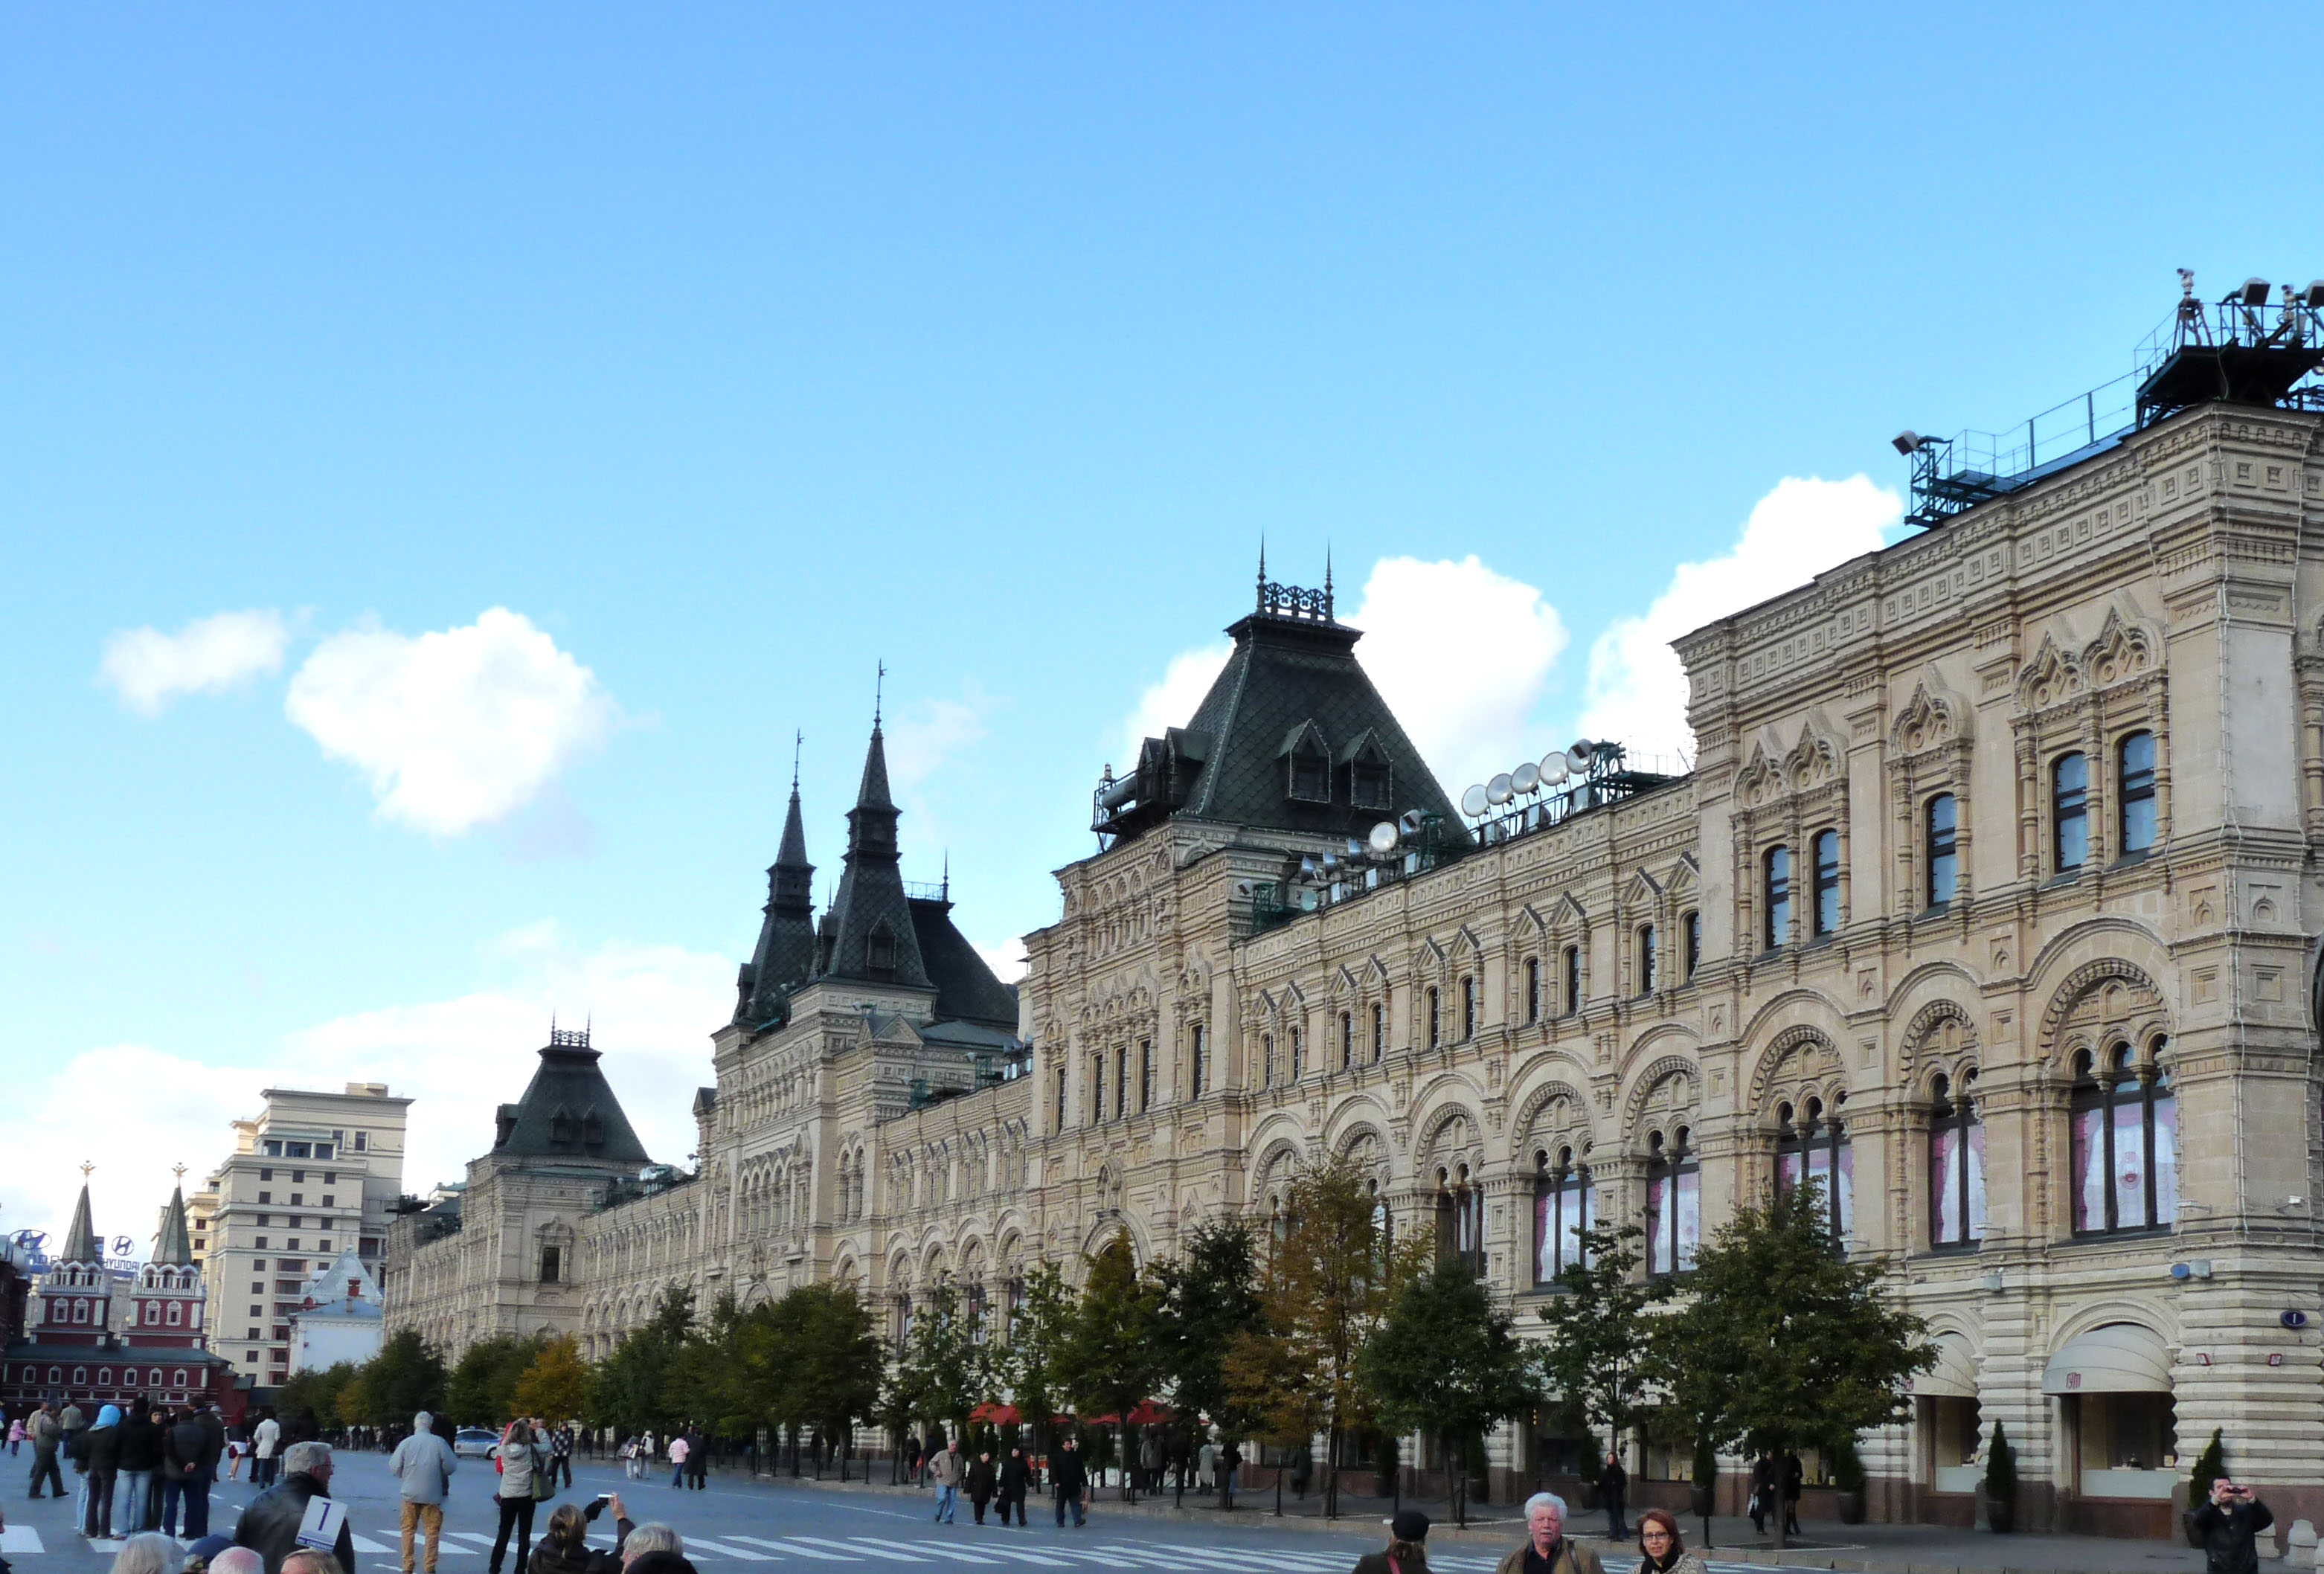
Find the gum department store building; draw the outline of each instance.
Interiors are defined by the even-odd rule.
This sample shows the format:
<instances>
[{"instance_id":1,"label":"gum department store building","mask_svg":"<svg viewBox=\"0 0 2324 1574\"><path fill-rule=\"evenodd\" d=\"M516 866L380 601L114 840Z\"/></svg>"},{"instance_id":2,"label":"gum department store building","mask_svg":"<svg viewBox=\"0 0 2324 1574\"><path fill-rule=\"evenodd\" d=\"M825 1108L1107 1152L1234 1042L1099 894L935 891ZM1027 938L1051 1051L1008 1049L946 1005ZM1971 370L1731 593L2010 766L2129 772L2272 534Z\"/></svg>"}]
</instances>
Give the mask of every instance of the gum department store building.
<instances>
[{"instance_id":1,"label":"gum department store building","mask_svg":"<svg viewBox=\"0 0 2324 1574\"><path fill-rule=\"evenodd\" d=\"M1653 1272L1676 1272L1736 1206L1802 1173L1834 1178L1846 1248L1887 1257L1896 1296L1931 1321L1942 1359L1915 1384L1912 1422L1864 1440L1874 1516L1969 1523L1983 1442L2001 1422L2019 1451L2021 1525L2163 1535L2187 1463L2215 1426L2283 1522L2324 1512L2324 1274L2314 976L2324 914L2324 418L2293 383L2317 364L2314 299L2278 308L2189 303L2123 434L1983 471L1935 443L1914 452L1917 535L1681 639L1698 759L1678 778L1627 770L1615 750L1497 787L1483 815L1457 813L1363 672L1329 594L1265 583L1208 697L1095 796L1102 851L1058 871L1063 916L1028 937L1029 972L1013 999L951 924L949 897L906 888L876 723L834 902L815 916L796 784L758 945L696 1100L698 1171L650 1167L583 1037L560 1034L460 1192L395 1226L388 1249L388 1315L454 1350L492 1331L567 1330L601 1357L674 1284L750 1302L808 1278L852 1281L900 1325L917 1290L947 1275L996 1327L1030 1261L1065 1263L1125 1229L1142 1260L1169 1253L1194 1222L1228 1210L1263 1217L1300 1158L1345 1154L1370 1169L1400 1228L1430 1228L1530 1318L1588 1213L1646 1224ZM1574 1447L1519 1419L1491 1438L1495 1496L1572 1470ZM1646 1477L1685 1474L1657 1448Z\"/></svg>"}]
</instances>

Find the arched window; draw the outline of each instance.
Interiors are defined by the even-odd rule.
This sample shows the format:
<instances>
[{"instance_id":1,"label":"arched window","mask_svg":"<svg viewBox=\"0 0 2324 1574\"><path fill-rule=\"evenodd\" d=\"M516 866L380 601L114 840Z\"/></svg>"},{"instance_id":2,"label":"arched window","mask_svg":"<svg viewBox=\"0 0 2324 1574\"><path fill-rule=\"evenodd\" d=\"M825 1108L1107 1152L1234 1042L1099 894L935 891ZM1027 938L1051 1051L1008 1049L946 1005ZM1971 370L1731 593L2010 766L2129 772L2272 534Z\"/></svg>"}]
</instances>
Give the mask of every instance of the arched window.
<instances>
[{"instance_id":1,"label":"arched window","mask_svg":"<svg viewBox=\"0 0 2324 1574\"><path fill-rule=\"evenodd\" d=\"M1667 1142L1660 1130L1648 1135L1646 1220L1648 1273L1659 1275L1692 1270L1701 1238L1701 1169L1691 1146L1691 1129L1680 1126Z\"/></svg>"},{"instance_id":2,"label":"arched window","mask_svg":"<svg viewBox=\"0 0 2324 1574\"><path fill-rule=\"evenodd\" d=\"M1776 846L1769 850L1764 859L1765 915L1765 943L1767 949L1775 949L1786 943L1790 934L1792 915L1791 856L1787 847Z\"/></svg>"},{"instance_id":3,"label":"arched window","mask_svg":"<svg viewBox=\"0 0 2324 1574\"><path fill-rule=\"evenodd\" d=\"M2163 1060L2165 1041L2157 1038L2147 1064L2135 1064L2130 1044L2115 1043L2101 1063L2086 1049L2076 1055L2070 1107L2073 1230L2078 1234L2098 1234L2166 1227L2176 1224L2177 1115L2174 1093Z\"/></svg>"},{"instance_id":4,"label":"arched window","mask_svg":"<svg viewBox=\"0 0 2324 1574\"><path fill-rule=\"evenodd\" d=\"M1525 1021L1529 1025L1539 1023L1542 1015L1541 965L1538 956L1528 956L1524 963Z\"/></svg>"},{"instance_id":5,"label":"arched window","mask_svg":"<svg viewBox=\"0 0 2324 1574\"><path fill-rule=\"evenodd\" d=\"M1582 975L1581 949L1578 944L1568 944L1563 951L1563 1012L1567 1015L1578 1014L1582 1002Z\"/></svg>"},{"instance_id":6,"label":"arched window","mask_svg":"<svg viewBox=\"0 0 2324 1574\"><path fill-rule=\"evenodd\" d=\"M1853 1150L1843 1121L1835 1111L1828 1115L1821 1100L1811 1097L1798 1111L1787 1103L1778 1109L1777 1185L1784 1192L1808 1182L1819 1186L1829 1237L1836 1249L1845 1250L1851 1234L1853 1206Z\"/></svg>"},{"instance_id":7,"label":"arched window","mask_svg":"<svg viewBox=\"0 0 2324 1574\"><path fill-rule=\"evenodd\" d=\"M1812 888L1812 925L1815 937L1833 935L1840 926L1840 839L1836 830L1826 830L1816 834L1811 845L1813 856Z\"/></svg>"},{"instance_id":8,"label":"arched window","mask_svg":"<svg viewBox=\"0 0 2324 1574\"><path fill-rule=\"evenodd\" d=\"M1340 1066L1343 1071L1352 1068L1355 1057L1354 1038L1354 1019L1351 1012L1343 1012L1339 1017L1340 1045Z\"/></svg>"},{"instance_id":9,"label":"arched window","mask_svg":"<svg viewBox=\"0 0 2324 1574\"><path fill-rule=\"evenodd\" d=\"M1967 1071L1958 1090L1941 1074L1935 1080L1930 1125L1931 1241L1933 1247L1970 1246L1983 1238L1986 1220L1985 1135L1973 1097L1976 1072Z\"/></svg>"},{"instance_id":10,"label":"arched window","mask_svg":"<svg viewBox=\"0 0 2324 1574\"><path fill-rule=\"evenodd\" d=\"M1465 975L1461 981L1461 1041L1466 1042L1475 1037L1478 1026L1479 986L1475 975Z\"/></svg>"},{"instance_id":11,"label":"arched window","mask_svg":"<svg viewBox=\"0 0 2324 1574\"><path fill-rule=\"evenodd\" d=\"M1953 899L1957 889L1957 804L1953 794L1938 794L1928 800L1925 812L1925 904L1930 907L1944 907Z\"/></svg>"},{"instance_id":12,"label":"arched window","mask_svg":"<svg viewBox=\"0 0 2324 1574\"><path fill-rule=\"evenodd\" d=\"M2081 868L2088 856L2088 760L2084 753L2071 752L2056 759L2052 769L2052 799L2055 871L2065 872Z\"/></svg>"},{"instance_id":13,"label":"arched window","mask_svg":"<svg viewBox=\"0 0 2324 1574\"><path fill-rule=\"evenodd\" d=\"M1590 1174L1570 1146L1563 1146L1554 1155L1547 1150L1537 1151L1535 1197L1535 1283L1537 1287L1554 1284L1565 1267L1588 1266L1582 1234L1591 1224Z\"/></svg>"},{"instance_id":14,"label":"arched window","mask_svg":"<svg viewBox=\"0 0 2324 1574\"><path fill-rule=\"evenodd\" d=\"M1481 1191L1473 1183L1465 1164L1450 1171L1440 1171L1437 1203L1438 1250L1439 1261L1457 1261L1474 1276L1481 1277L1485 1271Z\"/></svg>"},{"instance_id":15,"label":"arched window","mask_svg":"<svg viewBox=\"0 0 2324 1574\"><path fill-rule=\"evenodd\" d=\"M1379 1063L1384 1057L1386 1043L1385 1004L1374 1003L1371 1012L1371 1058L1374 1063Z\"/></svg>"},{"instance_id":16,"label":"arched window","mask_svg":"<svg viewBox=\"0 0 2324 1574\"><path fill-rule=\"evenodd\" d=\"M1427 1047L1432 1050L1437 1049L1441 1043L1441 1004L1438 988L1432 985L1425 991L1425 1021Z\"/></svg>"},{"instance_id":17,"label":"arched window","mask_svg":"<svg viewBox=\"0 0 2324 1574\"><path fill-rule=\"evenodd\" d=\"M1203 1024L1197 1023L1191 1027L1190 1057L1190 1098L1199 1099L1204 1092L1204 1071L1205 1030Z\"/></svg>"},{"instance_id":18,"label":"arched window","mask_svg":"<svg viewBox=\"0 0 2324 1574\"><path fill-rule=\"evenodd\" d=\"M1637 993L1641 996L1650 994L1659 987L1657 938L1655 925L1647 924L1640 926L1637 932L1638 980L1639 983Z\"/></svg>"},{"instance_id":19,"label":"arched window","mask_svg":"<svg viewBox=\"0 0 2324 1574\"><path fill-rule=\"evenodd\" d=\"M2153 732L2143 731L2126 734L2118 746L2119 786L2118 834L2120 853L2126 855L2149 851L2154 843L2157 827L2156 803L2156 745Z\"/></svg>"}]
</instances>

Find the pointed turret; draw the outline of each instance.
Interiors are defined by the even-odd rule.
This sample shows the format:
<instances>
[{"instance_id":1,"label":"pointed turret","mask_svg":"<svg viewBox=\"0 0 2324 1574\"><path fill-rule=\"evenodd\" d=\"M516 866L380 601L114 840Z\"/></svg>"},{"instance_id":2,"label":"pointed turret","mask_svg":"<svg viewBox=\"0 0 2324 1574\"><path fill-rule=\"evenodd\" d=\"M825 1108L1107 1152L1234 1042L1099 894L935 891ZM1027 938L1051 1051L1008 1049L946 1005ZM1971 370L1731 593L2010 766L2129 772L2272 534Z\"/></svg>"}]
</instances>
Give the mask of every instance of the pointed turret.
<instances>
[{"instance_id":1,"label":"pointed turret","mask_svg":"<svg viewBox=\"0 0 2324 1574\"><path fill-rule=\"evenodd\" d=\"M173 1189L153 1249L152 1262L156 1265L192 1266L193 1260L190 1238L181 1185Z\"/></svg>"},{"instance_id":2,"label":"pointed turret","mask_svg":"<svg viewBox=\"0 0 2324 1574\"><path fill-rule=\"evenodd\" d=\"M881 727L876 714L856 803L848 814L849 837L844 873L825 924L826 950L821 971L826 976L925 989L932 987L922 961L908 902L899 873L898 824L900 815L890 796Z\"/></svg>"},{"instance_id":3,"label":"pointed turret","mask_svg":"<svg viewBox=\"0 0 2324 1574\"><path fill-rule=\"evenodd\" d=\"M751 962L745 965L738 980L737 1021L754 1024L774 1020L779 1014L785 995L813 973L816 951L811 895L815 867L807 858L796 759L794 777L777 860L769 869L769 892L761 934Z\"/></svg>"},{"instance_id":4,"label":"pointed turret","mask_svg":"<svg viewBox=\"0 0 2324 1574\"><path fill-rule=\"evenodd\" d=\"M85 1177L75 1211L61 1250L55 1260L60 1264L101 1263L103 1259L101 1248L94 1230L88 1182Z\"/></svg>"}]
</instances>

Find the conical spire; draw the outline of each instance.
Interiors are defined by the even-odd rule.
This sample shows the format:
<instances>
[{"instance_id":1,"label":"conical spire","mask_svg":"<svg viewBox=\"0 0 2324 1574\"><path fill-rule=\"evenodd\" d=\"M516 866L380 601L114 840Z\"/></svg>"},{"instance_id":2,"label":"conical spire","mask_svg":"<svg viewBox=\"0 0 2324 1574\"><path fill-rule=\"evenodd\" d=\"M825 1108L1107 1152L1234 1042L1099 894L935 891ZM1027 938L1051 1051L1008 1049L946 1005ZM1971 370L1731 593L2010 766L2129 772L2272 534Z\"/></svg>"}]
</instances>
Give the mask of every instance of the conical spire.
<instances>
[{"instance_id":1,"label":"conical spire","mask_svg":"<svg viewBox=\"0 0 2324 1574\"><path fill-rule=\"evenodd\" d=\"M61 1252L56 1261L66 1264L102 1262L102 1254L93 1226L89 1193L87 1176L93 1166L84 1164L84 1182Z\"/></svg>"},{"instance_id":2,"label":"conical spire","mask_svg":"<svg viewBox=\"0 0 2324 1574\"><path fill-rule=\"evenodd\" d=\"M891 796L884 752L883 732L876 720L871 739L856 805L857 811L871 810L894 813L896 807Z\"/></svg>"},{"instance_id":3,"label":"conical spire","mask_svg":"<svg viewBox=\"0 0 2324 1574\"><path fill-rule=\"evenodd\" d=\"M152 1260L154 1264L190 1266L193 1260L190 1245L190 1237L181 1184L175 1187L164 1215L161 1229L157 1238Z\"/></svg>"},{"instance_id":4,"label":"conical spire","mask_svg":"<svg viewBox=\"0 0 2324 1574\"><path fill-rule=\"evenodd\" d=\"M780 1015L785 996L814 971L816 950L812 909L812 883L815 867L807 857L798 778L798 740L795 739L794 772L778 858L768 870L769 892L761 934L751 962L743 966L739 976L735 1021L754 1025L773 1021Z\"/></svg>"},{"instance_id":5,"label":"conical spire","mask_svg":"<svg viewBox=\"0 0 2324 1574\"><path fill-rule=\"evenodd\" d=\"M900 815L890 796L881 728L875 716L856 805L848 812L849 837L844 872L825 921L828 944L820 971L830 976L928 987L899 870L898 824Z\"/></svg>"}]
</instances>

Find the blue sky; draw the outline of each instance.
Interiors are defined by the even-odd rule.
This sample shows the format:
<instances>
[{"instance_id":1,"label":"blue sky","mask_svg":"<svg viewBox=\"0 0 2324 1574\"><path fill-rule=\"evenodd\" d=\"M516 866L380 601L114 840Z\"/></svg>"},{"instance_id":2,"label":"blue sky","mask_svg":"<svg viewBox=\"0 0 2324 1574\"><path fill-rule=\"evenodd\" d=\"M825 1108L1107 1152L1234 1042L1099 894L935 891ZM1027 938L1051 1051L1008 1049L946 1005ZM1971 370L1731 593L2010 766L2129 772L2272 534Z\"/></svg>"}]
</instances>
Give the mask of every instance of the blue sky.
<instances>
[{"instance_id":1,"label":"blue sky","mask_svg":"<svg viewBox=\"0 0 2324 1574\"><path fill-rule=\"evenodd\" d=\"M881 657L905 780L907 875L935 879L948 851L962 925L988 947L1055 916L1051 869L1088 851L1087 790L1141 719L1183 719L1219 629L1246 608L1259 536L1279 575L1318 577L1327 543L1383 678L1447 778L1599 729L1676 745L1668 673L1644 670L1671 629L1894 534L1895 429L2000 427L2121 373L2190 265L2212 294L2247 274L2324 274L2324 217L2295 126L2323 22L2294 12L2245 29L2192 25L2183 6L1955 9L702 6L14 7L0 17L0 689L11 746L0 781L0 980L20 1140L0 1182L0 1229L53 1222L73 1162L97 1156L100 1207L148 1218L172 1160L210 1165L259 1086L378 1076L415 1095L413 1184L452 1174L524 1078L548 1011L594 1015L648 1141L682 1159L687 1104L761 902L798 729L813 858L834 873Z\"/></svg>"}]
</instances>

